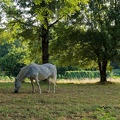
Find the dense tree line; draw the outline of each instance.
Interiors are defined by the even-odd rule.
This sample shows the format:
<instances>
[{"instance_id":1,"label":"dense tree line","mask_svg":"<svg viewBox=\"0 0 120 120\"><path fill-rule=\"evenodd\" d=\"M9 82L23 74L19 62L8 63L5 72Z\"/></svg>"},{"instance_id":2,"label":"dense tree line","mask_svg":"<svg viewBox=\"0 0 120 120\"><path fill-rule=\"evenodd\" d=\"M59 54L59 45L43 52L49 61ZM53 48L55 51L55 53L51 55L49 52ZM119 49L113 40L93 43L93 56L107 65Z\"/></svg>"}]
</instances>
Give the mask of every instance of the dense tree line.
<instances>
[{"instance_id":1,"label":"dense tree line","mask_svg":"<svg viewBox=\"0 0 120 120\"><path fill-rule=\"evenodd\" d=\"M21 1L22 0L5 1L5 0L1 2L1 9L0 8L1 15L1 28L0 33L2 37L0 38L1 40L5 39L8 42L18 39L22 43L26 43L29 49L29 53L28 57L23 60L28 59L29 63L30 61L34 61L38 63L42 63L51 62L56 64L59 66L66 66L89 67L95 69L99 68L101 78L100 82L107 82L106 75L106 71L109 66L110 61L119 62L120 50L120 4L119 0L76 0L78 1L70 0L41 0ZM7 21L3 22L3 14Z\"/></svg>"}]
</instances>

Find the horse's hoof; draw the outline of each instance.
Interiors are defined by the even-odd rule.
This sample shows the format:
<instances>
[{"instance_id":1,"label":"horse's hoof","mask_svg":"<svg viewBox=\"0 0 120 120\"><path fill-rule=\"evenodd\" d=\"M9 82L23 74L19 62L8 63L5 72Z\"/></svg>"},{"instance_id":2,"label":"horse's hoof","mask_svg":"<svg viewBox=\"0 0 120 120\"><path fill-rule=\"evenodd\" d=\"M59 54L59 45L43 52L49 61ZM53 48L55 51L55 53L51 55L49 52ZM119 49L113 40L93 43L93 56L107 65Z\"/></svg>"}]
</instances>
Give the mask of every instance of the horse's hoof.
<instances>
[{"instance_id":1,"label":"horse's hoof","mask_svg":"<svg viewBox=\"0 0 120 120\"><path fill-rule=\"evenodd\" d=\"M35 91L32 91L32 93L35 93Z\"/></svg>"},{"instance_id":2,"label":"horse's hoof","mask_svg":"<svg viewBox=\"0 0 120 120\"><path fill-rule=\"evenodd\" d=\"M14 93L18 93L17 89L16 91L15 89Z\"/></svg>"},{"instance_id":3,"label":"horse's hoof","mask_svg":"<svg viewBox=\"0 0 120 120\"><path fill-rule=\"evenodd\" d=\"M49 93L51 91L47 90L46 92Z\"/></svg>"}]
</instances>

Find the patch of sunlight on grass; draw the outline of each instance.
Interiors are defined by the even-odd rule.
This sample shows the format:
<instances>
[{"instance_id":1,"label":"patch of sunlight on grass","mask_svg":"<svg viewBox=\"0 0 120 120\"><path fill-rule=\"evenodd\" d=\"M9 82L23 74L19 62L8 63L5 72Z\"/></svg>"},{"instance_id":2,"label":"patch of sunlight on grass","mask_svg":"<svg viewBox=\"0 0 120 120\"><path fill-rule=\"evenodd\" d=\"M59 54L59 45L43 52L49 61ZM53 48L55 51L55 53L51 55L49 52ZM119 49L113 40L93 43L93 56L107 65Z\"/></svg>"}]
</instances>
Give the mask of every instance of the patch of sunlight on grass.
<instances>
[{"instance_id":1,"label":"patch of sunlight on grass","mask_svg":"<svg viewBox=\"0 0 120 120\"><path fill-rule=\"evenodd\" d=\"M81 84L92 83L96 83L100 81L100 79L98 78L96 79L80 79L82 80L76 79L59 79L58 78L57 83L62 83L63 85L63 83L67 84L68 83ZM120 79L117 78L116 80L116 78L112 79L114 78L110 78L106 80L109 82L118 83L120 83Z\"/></svg>"}]
</instances>

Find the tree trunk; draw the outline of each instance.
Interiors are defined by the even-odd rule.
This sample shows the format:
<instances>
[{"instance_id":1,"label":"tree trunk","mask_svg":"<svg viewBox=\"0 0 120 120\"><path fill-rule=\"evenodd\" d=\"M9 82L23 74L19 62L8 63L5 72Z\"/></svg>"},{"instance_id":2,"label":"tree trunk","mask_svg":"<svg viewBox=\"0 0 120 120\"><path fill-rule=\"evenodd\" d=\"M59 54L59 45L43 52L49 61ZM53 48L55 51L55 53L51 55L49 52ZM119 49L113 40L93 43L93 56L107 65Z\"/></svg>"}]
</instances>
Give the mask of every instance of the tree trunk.
<instances>
[{"instance_id":1,"label":"tree trunk","mask_svg":"<svg viewBox=\"0 0 120 120\"><path fill-rule=\"evenodd\" d=\"M48 63L49 61L49 37L48 39L49 31L50 27L51 27L59 21L59 20L54 21L53 23L49 25L48 16L49 16L48 12L49 13L47 9L43 9L42 14L43 14L43 18L44 18L42 22L43 22L42 25L42 35L41 33L42 39L42 63L45 64L43 63ZM40 3L43 8L46 8L47 6L47 2L46 4L45 0L41 0L43 1Z\"/></svg>"},{"instance_id":2,"label":"tree trunk","mask_svg":"<svg viewBox=\"0 0 120 120\"><path fill-rule=\"evenodd\" d=\"M106 71L107 65L107 61L101 61L103 62L98 62L99 69L100 73L100 83L104 83L107 82L107 76Z\"/></svg>"},{"instance_id":3,"label":"tree trunk","mask_svg":"<svg viewBox=\"0 0 120 120\"><path fill-rule=\"evenodd\" d=\"M42 63L45 64L43 63L48 63L49 61L49 43L48 34L49 30L45 28L44 27L43 25L42 30Z\"/></svg>"},{"instance_id":4,"label":"tree trunk","mask_svg":"<svg viewBox=\"0 0 120 120\"><path fill-rule=\"evenodd\" d=\"M43 63L48 63L49 61L49 41L48 37L49 29L48 16L48 11L46 9L43 9L42 14L43 14L43 18L44 18L42 22L43 22L41 28L42 26L42 63L45 64ZM46 7L46 2L43 0L42 1L41 6L44 8Z\"/></svg>"}]
</instances>

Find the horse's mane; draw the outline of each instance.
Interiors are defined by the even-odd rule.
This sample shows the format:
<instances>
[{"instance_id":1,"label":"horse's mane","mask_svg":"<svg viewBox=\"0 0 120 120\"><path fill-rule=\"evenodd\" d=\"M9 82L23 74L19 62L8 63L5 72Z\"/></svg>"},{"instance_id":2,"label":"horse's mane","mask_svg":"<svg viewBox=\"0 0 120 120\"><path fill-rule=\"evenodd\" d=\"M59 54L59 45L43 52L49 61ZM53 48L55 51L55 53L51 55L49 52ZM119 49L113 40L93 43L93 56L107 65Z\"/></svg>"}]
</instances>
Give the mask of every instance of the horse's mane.
<instances>
[{"instance_id":1,"label":"horse's mane","mask_svg":"<svg viewBox=\"0 0 120 120\"><path fill-rule=\"evenodd\" d=\"M33 65L34 64L36 63L32 63L22 68L21 69L19 73L16 78L18 79L25 73L29 66Z\"/></svg>"}]
</instances>

